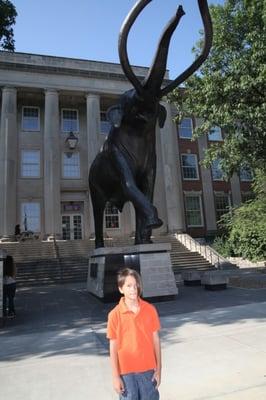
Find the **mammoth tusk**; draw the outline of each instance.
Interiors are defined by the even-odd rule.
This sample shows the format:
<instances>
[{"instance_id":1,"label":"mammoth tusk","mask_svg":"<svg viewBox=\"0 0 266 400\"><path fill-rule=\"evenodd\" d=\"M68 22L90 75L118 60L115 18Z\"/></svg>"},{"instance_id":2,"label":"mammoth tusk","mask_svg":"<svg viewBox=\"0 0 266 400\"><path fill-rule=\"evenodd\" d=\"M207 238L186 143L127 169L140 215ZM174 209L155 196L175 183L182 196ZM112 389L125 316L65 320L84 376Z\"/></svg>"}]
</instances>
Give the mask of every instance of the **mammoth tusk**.
<instances>
[{"instance_id":1,"label":"mammoth tusk","mask_svg":"<svg viewBox=\"0 0 266 400\"><path fill-rule=\"evenodd\" d=\"M204 45L201 53L192 64L173 81L167 86L161 90L160 94L160 98L166 95L187 79L190 76L201 66L208 56L211 48L213 35L212 23L209 11L207 0L198 0L198 3L200 12L204 27L204 31L205 35Z\"/></svg>"}]
</instances>

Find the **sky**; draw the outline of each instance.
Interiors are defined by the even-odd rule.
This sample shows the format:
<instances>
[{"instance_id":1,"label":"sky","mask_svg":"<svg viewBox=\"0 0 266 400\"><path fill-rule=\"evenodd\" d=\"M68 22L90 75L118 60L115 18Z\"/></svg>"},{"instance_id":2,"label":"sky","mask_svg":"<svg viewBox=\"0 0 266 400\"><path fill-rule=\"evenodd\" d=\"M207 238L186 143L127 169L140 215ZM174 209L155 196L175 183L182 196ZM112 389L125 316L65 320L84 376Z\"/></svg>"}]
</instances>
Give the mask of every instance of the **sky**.
<instances>
[{"instance_id":1,"label":"sky","mask_svg":"<svg viewBox=\"0 0 266 400\"><path fill-rule=\"evenodd\" d=\"M118 50L118 36L123 20L137 0L77 0L73 1L59 0L12 0L18 14L14 28L15 46L15 51L30 53L119 63ZM193 60L192 48L199 38L199 31L202 27L197 0L153 0L141 13L130 31L128 41L128 54L131 65L150 66L161 34L165 25L175 13L178 5L181 3L186 14L182 18L172 38L168 58L167 68L169 69L170 78L174 79L177 75L190 65ZM225 0L210 0L208 4L223 4Z\"/></svg>"}]
</instances>

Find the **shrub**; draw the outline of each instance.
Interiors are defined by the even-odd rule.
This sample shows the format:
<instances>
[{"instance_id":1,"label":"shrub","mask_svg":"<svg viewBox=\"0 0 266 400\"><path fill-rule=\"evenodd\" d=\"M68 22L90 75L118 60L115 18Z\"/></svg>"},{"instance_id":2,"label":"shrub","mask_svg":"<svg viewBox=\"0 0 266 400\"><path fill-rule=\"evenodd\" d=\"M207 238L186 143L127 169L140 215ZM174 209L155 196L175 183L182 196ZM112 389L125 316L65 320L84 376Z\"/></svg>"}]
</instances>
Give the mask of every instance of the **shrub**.
<instances>
[{"instance_id":1,"label":"shrub","mask_svg":"<svg viewBox=\"0 0 266 400\"><path fill-rule=\"evenodd\" d=\"M215 250L224 257L230 257L232 250L231 252L230 242L223 236L217 236L214 240L212 244L212 246L214 249Z\"/></svg>"},{"instance_id":2,"label":"shrub","mask_svg":"<svg viewBox=\"0 0 266 400\"><path fill-rule=\"evenodd\" d=\"M258 198L245 204L234 210L232 216L229 228L228 240L230 243L233 255L242 257L253 261L266 260L266 200L262 198Z\"/></svg>"},{"instance_id":3,"label":"shrub","mask_svg":"<svg viewBox=\"0 0 266 400\"><path fill-rule=\"evenodd\" d=\"M242 257L251 261L261 261L266 259L266 200L264 196L258 196L258 198L245 203L223 216L221 220L222 236L218 236L214 241L213 245L214 249L225 257L232 256Z\"/></svg>"}]
</instances>

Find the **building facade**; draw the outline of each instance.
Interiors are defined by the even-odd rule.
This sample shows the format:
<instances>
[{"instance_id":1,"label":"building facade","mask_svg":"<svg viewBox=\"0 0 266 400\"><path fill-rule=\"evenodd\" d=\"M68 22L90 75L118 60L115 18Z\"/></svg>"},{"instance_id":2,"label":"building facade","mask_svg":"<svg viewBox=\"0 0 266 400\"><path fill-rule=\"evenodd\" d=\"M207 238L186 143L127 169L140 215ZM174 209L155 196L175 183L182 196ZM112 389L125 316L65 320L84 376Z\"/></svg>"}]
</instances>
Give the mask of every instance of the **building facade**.
<instances>
[{"instance_id":1,"label":"building facade","mask_svg":"<svg viewBox=\"0 0 266 400\"><path fill-rule=\"evenodd\" d=\"M119 64L19 53L0 52L1 121L0 130L0 236L4 241L14 236L15 226L19 224L22 231L32 231L45 240L55 237L66 240L88 239L94 237L94 226L88 182L88 174L91 163L103 143L110 126L106 118L106 111L111 105L116 104L118 97L131 87L124 75ZM195 237L203 237L213 234L217 229L217 221L222 213L231 205L236 205L250 196L250 174L244 170L241 177L234 175L230 182L225 182L220 173L218 160L211 170L202 167L199 162L204 156L204 150L214 141L222 141L222 134L218 127L214 127L213 132L192 143L191 136L194 128L200 120L185 117L178 127L173 121L174 111L169 104L163 102L168 112L164 129L157 128L157 172L154 201L164 225L155 233L181 232L185 231ZM133 235L135 228L134 210L131 204L126 204L121 214L108 203L105 214L105 231L107 236L118 236ZM146 76L148 69L143 67L134 67L135 74L141 79Z\"/></svg>"}]
</instances>

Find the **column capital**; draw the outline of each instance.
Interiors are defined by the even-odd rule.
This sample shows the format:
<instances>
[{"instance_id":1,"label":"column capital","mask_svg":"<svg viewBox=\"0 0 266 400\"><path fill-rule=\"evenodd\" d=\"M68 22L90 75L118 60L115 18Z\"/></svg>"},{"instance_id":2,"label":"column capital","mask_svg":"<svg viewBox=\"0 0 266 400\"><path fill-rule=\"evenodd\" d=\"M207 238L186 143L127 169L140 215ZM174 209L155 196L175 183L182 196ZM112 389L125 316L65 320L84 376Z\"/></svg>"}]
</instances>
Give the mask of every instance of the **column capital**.
<instances>
[{"instance_id":1,"label":"column capital","mask_svg":"<svg viewBox=\"0 0 266 400\"><path fill-rule=\"evenodd\" d=\"M85 94L85 98L87 99L91 98L89 99L99 99L100 97L101 96L97 93L90 92Z\"/></svg>"},{"instance_id":2,"label":"column capital","mask_svg":"<svg viewBox=\"0 0 266 400\"><path fill-rule=\"evenodd\" d=\"M17 91L17 88L13 86L5 86L1 88L3 89L2 90L3 94L5 92L10 92L12 93L13 91L14 95Z\"/></svg>"},{"instance_id":3,"label":"column capital","mask_svg":"<svg viewBox=\"0 0 266 400\"><path fill-rule=\"evenodd\" d=\"M59 91L53 88L45 88L44 91L45 95L58 95L59 93Z\"/></svg>"}]
</instances>

